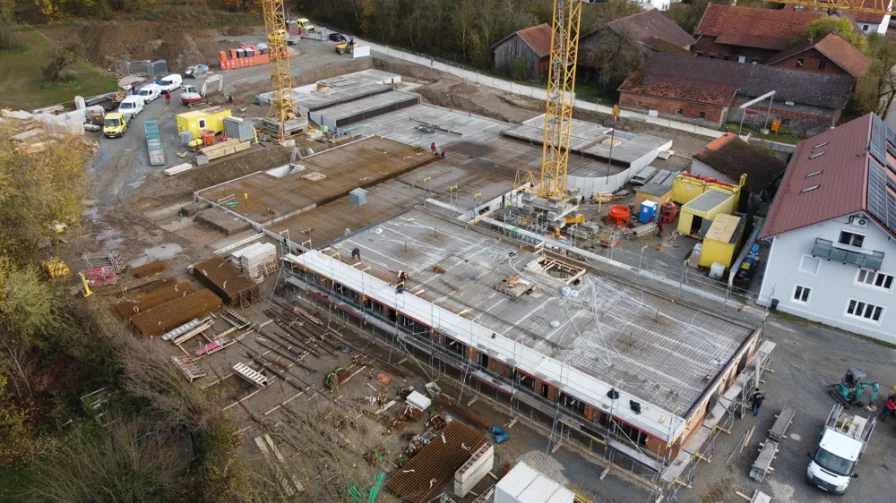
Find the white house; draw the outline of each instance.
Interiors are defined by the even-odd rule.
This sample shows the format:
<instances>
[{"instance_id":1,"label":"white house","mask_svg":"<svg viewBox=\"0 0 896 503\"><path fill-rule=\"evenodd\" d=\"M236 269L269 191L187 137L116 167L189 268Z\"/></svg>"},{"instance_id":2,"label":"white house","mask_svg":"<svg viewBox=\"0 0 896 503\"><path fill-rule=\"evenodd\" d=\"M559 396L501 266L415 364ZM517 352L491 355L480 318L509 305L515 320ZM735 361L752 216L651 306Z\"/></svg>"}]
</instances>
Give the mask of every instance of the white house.
<instances>
[{"instance_id":1,"label":"white house","mask_svg":"<svg viewBox=\"0 0 896 503\"><path fill-rule=\"evenodd\" d=\"M786 171L760 237L771 240L771 249L761 286L760 303L808 319L896 344L896 192L896 137L876 115L869 114L800 143Z\"/></svg>"},{"instance_id":2,"label":"white house","mask_svg":"<svg viewBox=\"0 0 896 503\"><path fill-rule=\"evenodd\" d=\"M889 26L891 16L882 14L863 12L853 12L849 14L852 18L857 28L867 35L874 33L885 35ZM863 0L862 7L870 9L878 8L882 3L877 0ZM888 9L892 8L893 2L890 0L886 3Z\"/></svg>"}]
</instances>

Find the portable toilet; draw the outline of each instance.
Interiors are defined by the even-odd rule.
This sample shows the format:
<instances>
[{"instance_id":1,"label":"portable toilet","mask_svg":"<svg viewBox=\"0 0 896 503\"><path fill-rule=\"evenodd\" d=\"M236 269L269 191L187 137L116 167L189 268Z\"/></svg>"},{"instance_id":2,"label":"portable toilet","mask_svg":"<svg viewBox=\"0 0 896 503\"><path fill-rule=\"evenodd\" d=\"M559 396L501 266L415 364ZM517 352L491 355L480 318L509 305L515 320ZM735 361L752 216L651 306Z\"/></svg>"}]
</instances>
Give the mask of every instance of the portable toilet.
<instances>
[{"instance_id":1,"label":"portable toilet","mask_svg":"<svg viewBox=\"0 0 896 503\"><path fill-rule=\"evenodd\" d=\"M190 131L194 139L201 138L203 130L211 131L216 134L224 133L224 126L223 119L232 115L231 110L221 107L213 107L211 108L188 112L177 115L177 123L178 133L186 131Z\"/></svg>"},{"instance_id":2,"label":"portable toilet","mask_svg":"<svg viewBox=\"0 0 896 503\"><path fill-rule=\"evenodd\" d=\"M640 207L639 220L640 223L647 223L656 217L657 212L658 208L658 203L655 201L647 200L642 202Z\"/></svg>"}]
</instances>

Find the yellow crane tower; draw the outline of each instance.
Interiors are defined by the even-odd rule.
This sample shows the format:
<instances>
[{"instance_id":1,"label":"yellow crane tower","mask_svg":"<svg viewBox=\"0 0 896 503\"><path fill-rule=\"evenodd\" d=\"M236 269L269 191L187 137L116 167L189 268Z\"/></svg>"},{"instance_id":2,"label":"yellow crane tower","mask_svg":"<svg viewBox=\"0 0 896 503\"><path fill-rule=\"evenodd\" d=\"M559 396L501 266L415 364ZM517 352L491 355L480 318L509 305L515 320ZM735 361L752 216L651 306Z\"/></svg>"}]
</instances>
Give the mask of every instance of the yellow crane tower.
<instances>
[{"instance_id":1,"label":"yellow crane tower","mask_svg":"<svg viewBox=\"0 0 896 503\"><path fill-rule=\"evenodd\" d=\"M291 70L287 51L288 39L288 33L286 29L284 0L262 0L265 27L267 42L270 51L269 64L272 93L272 102L264 123L265 128L276 138L283 139L305 128L307 121L297 111L292 92Z\"/></svg>"},{"instance_id":2,"label":"yellow crane tower","mask_svg":"<svg viewBox=\"0 0 896 503\"><path fill-rule=\"evenodd\" d=\"M557 200L566 197L568 159L576 75L576 67L582 4L582 0L555 0L552 23L553 33L550 56L545 119L541 179L538 195L546 199Z\"/></svg>"},{"instance_id":3,"label":"yellow crane tower","mask_svg":"<svg viewBox=\"0 0 896 503\"><path fill-rule=\"evenodd\" d=\"M839 10L852 12L885 15L896 15L896 11L892 0L768 0L772 3L796 5L811 9Z\"/></svg>"}]
</instances>

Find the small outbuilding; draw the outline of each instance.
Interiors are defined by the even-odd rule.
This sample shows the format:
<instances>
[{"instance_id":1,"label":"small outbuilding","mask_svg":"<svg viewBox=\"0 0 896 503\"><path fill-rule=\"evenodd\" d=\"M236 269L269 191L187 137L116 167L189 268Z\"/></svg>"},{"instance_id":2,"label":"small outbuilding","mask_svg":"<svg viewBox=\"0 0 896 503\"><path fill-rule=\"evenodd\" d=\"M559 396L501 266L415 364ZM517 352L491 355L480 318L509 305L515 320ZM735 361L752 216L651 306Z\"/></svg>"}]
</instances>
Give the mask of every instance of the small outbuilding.
<instances>
[{"instance_id":1,"label":"small outbuilding","mask_svg":"<svg viewBox=\"0 0 896 503\"><path fill-rule=\"evenodd\" d=\"M514 62L518 59L525 61L525 71L524 75L527 80L538 81L547 76L550 56L550 52L553 33L551 26L547 24L542 24L537 26L526 28L513 33L492 45L491 50L495 56L493 60L495 71L509 75L513 74Z\"/></svg>"},{"instance_id":2,"label":"small outbuilding","mask_svg":"<svg viewBox=\"0 0 896 503\"><path fill-rule=\"evenodd\" d=\"M745 218L735 215L727 215L721 214L716 216L704 238L699 263L703 267L710 267L714 262L724 265L726 269L730 268L739 247L745 225Z\"/></svg>"},{"instance_id":3,"label":"small outbuilding","mask_svg":"<svg viewBox=\"0 0 896 503\"><path fill-rule=\"evenodd\" d=\"M201 138L203 130L211 131L217 134L223 133L225 128L224 123L224 118L231 117L232 113L231 109L220 107L209 108L178 114L176 118L177 123L178 133L190 131L194 139Z\"/></svg>"},{"instance_id":4,"label":"small outbuilding","mask_svg":"<svg viewBox=\"0 0 896 503\"><path fill-rule=\"evenodd\" d=\"M698 238L702 238L718 215L733 213L736 203L736 197L730 193L714 190L709 190L682 206L678 227L679 234Z\"/></svg>"}]
</instances>

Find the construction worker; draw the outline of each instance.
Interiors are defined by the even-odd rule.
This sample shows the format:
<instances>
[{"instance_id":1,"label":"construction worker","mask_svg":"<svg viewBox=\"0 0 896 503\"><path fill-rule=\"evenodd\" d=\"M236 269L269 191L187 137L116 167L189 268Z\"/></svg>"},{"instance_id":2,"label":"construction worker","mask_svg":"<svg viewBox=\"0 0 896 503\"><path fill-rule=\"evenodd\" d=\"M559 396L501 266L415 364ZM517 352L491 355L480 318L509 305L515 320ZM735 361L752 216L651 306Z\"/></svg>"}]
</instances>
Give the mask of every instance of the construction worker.
<instances>
[{"instance_id":1,"label":"construction worker","mask_svg":"<svg viewBox=\"0 0 896 503\"><path fill-rule=\"evenodd\" d=\"M663 223L661 219L658 219L656 222L658 230L657 235L658 237L662 237L664 229L664 227Z\"/></svg>"},{"instance_id":2,"label":"construction worker","mask_svg":"<svg viewBox=\"0 0 896 503\"><path fill-rule=\"evenodd\" d=\"M886 422L887 417L891 416L896 415L896 395L890 395L887 400L886 406L879 415L878 417L881 422Z\"/></svg>"},{"instance_id":3,"label":"construction worker","mask_svg":"<svg viewBox=\"0 0 896 503\"><path fill-rule=\"evenodd\" d=\"M351 252L352 259L358 262L361 262L360 249L356 247Z\"/></svg>"},{"instance_id":4,"label":"construction worker","mask_svg":"<svg viewBox=\"0 0 896 503\"><path fill-rule=\"evenodd\" d=\"M751 403L752 409L754 416L758 416L761 406L766 397L760 390L757 386L751 398Z\"/></svg>"},{"instance_id":5,"label":"construction worker","mask_svg":"<svg viewBox=\"0 0 896 503\"><path fill-rule=\"evenodd\" d=\"M447 149L443 148L441 150L441 158L444 159L445 159L446 154L446 150Z\"/></svg>"},{"instance_id":6,"label":"construction worker","mask_svg":"<svg viewBox=\"0 0 896 503\"><path fill-rule=\"evenodd\" d=\"M170 105L171 100L171 96L169 92L167 91L164 93L166 102L166 106Z\"/></svg>"},{"instance_id":7,"label":"construction worker","mask_svg":"<svg viewBox=\"0 0 896 503\"><path fill-rule=\"evenodd\" d=\"M404 271L399 271L398 277L398 281L396 285L396 293L403 293L405 289L406 283L408 276Z\"/></svg>"},{"instance_id":8,"label":"construction worker","mask_svg":"<svg viewBox=\"0 0 896 503\"><path fill-rule=\"evenodd\" d=\"M435 143L433 142L430 147L433 154L433 155L437 155L437 147Z\"/></svg>"},{"instance_id":9,"label":"construction worker","mask_svg":"<svg viewBox=\"0 0 896 503\"><path fill-rule=\"evenodd\" d=\"M231 93L229 96L228 94L228 102L231 106L234 102L233 97Z\"/></svg>"}]
</instances>

